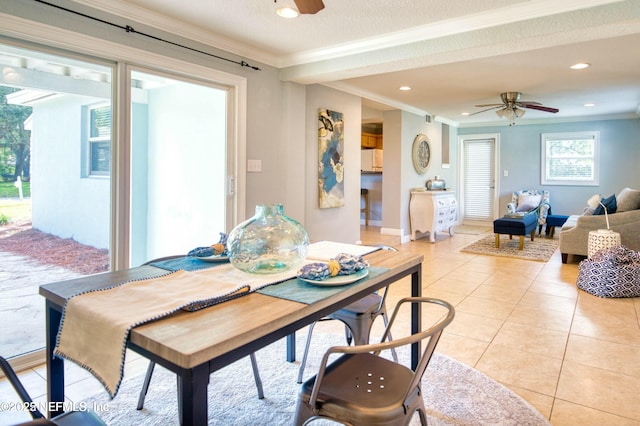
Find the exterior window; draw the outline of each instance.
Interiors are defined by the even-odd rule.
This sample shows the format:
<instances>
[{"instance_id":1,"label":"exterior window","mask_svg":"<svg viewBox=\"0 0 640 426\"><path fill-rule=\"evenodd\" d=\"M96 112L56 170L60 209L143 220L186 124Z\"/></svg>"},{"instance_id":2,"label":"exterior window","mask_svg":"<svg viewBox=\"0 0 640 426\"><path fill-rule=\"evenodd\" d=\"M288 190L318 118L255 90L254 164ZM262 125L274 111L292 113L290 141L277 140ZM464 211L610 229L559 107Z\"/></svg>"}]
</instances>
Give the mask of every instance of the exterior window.
<instances>
[{"instance_id":1,"label":"exterior window","mask_svg":"<svg viewBox=\"0 0 640 426\"><path fill-rule=\"evenodd\" d=\"M94 176L107 176L110 174L111 154L111 105L102 105L89 107L88 112L88 135L89 175Z\"/></svg>"},{"instance_id":2,"label":"exterior window","mask_svg":"<svg viewBox=\"0 0 640 426\"><path fill-rule=\"evenodd\" d=\"M541 139L542 152L541 159L541 183L545 185L564 185L597 186L599 182L599 132L594 131L590 132L560 133L542 134Z\"/></svg>"}]
</instances>

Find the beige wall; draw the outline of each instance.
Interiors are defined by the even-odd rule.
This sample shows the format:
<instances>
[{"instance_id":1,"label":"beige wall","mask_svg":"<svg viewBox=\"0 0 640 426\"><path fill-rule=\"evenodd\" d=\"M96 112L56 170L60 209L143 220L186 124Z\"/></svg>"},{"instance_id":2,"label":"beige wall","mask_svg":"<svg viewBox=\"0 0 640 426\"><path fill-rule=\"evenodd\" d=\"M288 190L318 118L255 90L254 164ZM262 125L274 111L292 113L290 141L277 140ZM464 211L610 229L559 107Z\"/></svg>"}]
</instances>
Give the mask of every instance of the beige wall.
<instances>
[{"instance_id":1,"label":"beige wall","mask_svg":"<svg viewBox=\"0 0 640 426\"><path fill-rule=\"evenodd\" d=\"M427 180L436 176L450 175L450 169L442 169L441 153L442 135L442 124L438 122L427 123L425 117L407 112L397 110L384 112L383 136L384 144L384 168L382 190L382 233L401 236L403 241L408 241L410 234L409 209L410 192L413 187L424 187ZM425 134L429 140L431 148L431 161L425 174L421 175L416 172L413 166L412 153L413 141L418 134ZM455 182L448 180L447 184L450 188Z\"/></svg>"},{"instance_id":2,"label":"beige wall","mask_svg":"<svg viewBox=\"0 0 640 426\"><path fill-rule=\"evenodd\" d=\"M306 209L305 218L305 226L312 240L331 240L340 242L353 243L359 240L360 194L360 144L361 122L361 101L359 97L319 85L311 85L306 87L306 110L305 114L306 124L305 138L306 150L305 190L303 194L299 194L300 200L304 199ZM319 209L318 195L318 112L320 108L328 109L344 113L344 181L345 203L343 207L324 209Z\"/></svg>"}]
</instances>

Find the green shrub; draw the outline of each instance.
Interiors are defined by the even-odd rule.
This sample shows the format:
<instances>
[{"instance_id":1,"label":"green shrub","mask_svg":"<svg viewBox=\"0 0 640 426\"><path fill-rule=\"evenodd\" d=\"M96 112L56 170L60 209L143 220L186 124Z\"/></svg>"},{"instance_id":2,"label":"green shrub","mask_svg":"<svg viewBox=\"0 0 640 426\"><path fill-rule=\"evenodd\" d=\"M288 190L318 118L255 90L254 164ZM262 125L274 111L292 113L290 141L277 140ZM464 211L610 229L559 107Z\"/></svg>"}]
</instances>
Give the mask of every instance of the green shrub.
<instances>
[{"instance_id":1,"label":"green shrub","mask_svg":"<svg viewBox=\"0 0 640 426\"><path fill-rule=\"evenodd\" d=\"M10 217L3 213L0 213L0 225L7 225L10 221Z\"/></svg>"}]
</instances>

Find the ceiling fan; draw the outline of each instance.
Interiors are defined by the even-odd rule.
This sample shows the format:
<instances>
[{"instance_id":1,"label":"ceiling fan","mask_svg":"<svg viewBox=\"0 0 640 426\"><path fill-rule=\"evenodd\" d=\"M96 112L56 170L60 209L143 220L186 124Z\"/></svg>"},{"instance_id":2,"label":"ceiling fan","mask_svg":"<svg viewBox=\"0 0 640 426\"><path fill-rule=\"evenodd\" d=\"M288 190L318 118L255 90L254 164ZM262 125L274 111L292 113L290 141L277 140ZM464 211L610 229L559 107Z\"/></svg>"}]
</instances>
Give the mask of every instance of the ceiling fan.
<instances>
[{"instance_id":1,"label":"ceiling fan","mask_svg":"<svg viewBox=\"0 0 640 426\"><path fill-rule=\"evenodd\" d=\"M489 108L470 114L473 115L487 111L497 109L496 113L500 118L505 117L511 120L510 125L515 124L515 118L520 118L526 113L524 108L538 110L551 113L558 113L560 109L543 106L541 103L532 101L521 101L521 92L506 92L501 94L502 104L486 104L474 105L477 107L489 107Z\"/></svg>"},{"instance_id":2,"label":"ceiling fan","mask_svg":"<svg viewBox=\"0 0 640 426\"><path fill-rule=\"evenodd\" d=\"M296 6L297 12L300 14L314 14L325 8L322 0L293 0ZM277 0L274 0L274 3L277 3Z\"/></svg>"},{"instance_id":3,"label":"ceiling fan","mask_svg":"<svg viewBox=\"0 0 640 426\"><path fill-rule=\"evenodd\" d=\"M321 10L325 7L322 0L294 0L295 4L298 9L300 14L314 14Z\"/></svg>"}]
</instances>

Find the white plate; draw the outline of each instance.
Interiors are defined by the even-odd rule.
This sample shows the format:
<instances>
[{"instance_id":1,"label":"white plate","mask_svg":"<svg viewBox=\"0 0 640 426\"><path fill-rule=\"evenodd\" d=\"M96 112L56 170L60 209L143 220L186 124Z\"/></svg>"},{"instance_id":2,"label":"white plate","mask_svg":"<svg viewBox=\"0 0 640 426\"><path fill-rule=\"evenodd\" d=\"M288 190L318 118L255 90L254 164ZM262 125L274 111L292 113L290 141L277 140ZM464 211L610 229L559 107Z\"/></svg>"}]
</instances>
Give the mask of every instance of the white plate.
<instances>
[{"instance_id":1,"label":"white plate","mask_svg":"<svg viewBox=\"0 0 640 426\"><path fill-rule=\"evenodd\" d=\"M334 277L330 277L323 280L314 280L297 277L301 280L315 285L322 286L338 286L347 284L352 283L361 279L367 276L369 272L368 268L359 271L353 274L347 275L339 275Z\"/></svg>"},{"instance_id":2,"label":"white plate","mask_svg":"<svg viewBox=\"0 0 640 426\"><path fill-rule=\"evenodd\" d=\"M229 260L228 256L224 255L211 255L213 256L203 257L195 257L196 259L207 262L224 262Z\"/></svg>"}]
</instances>

